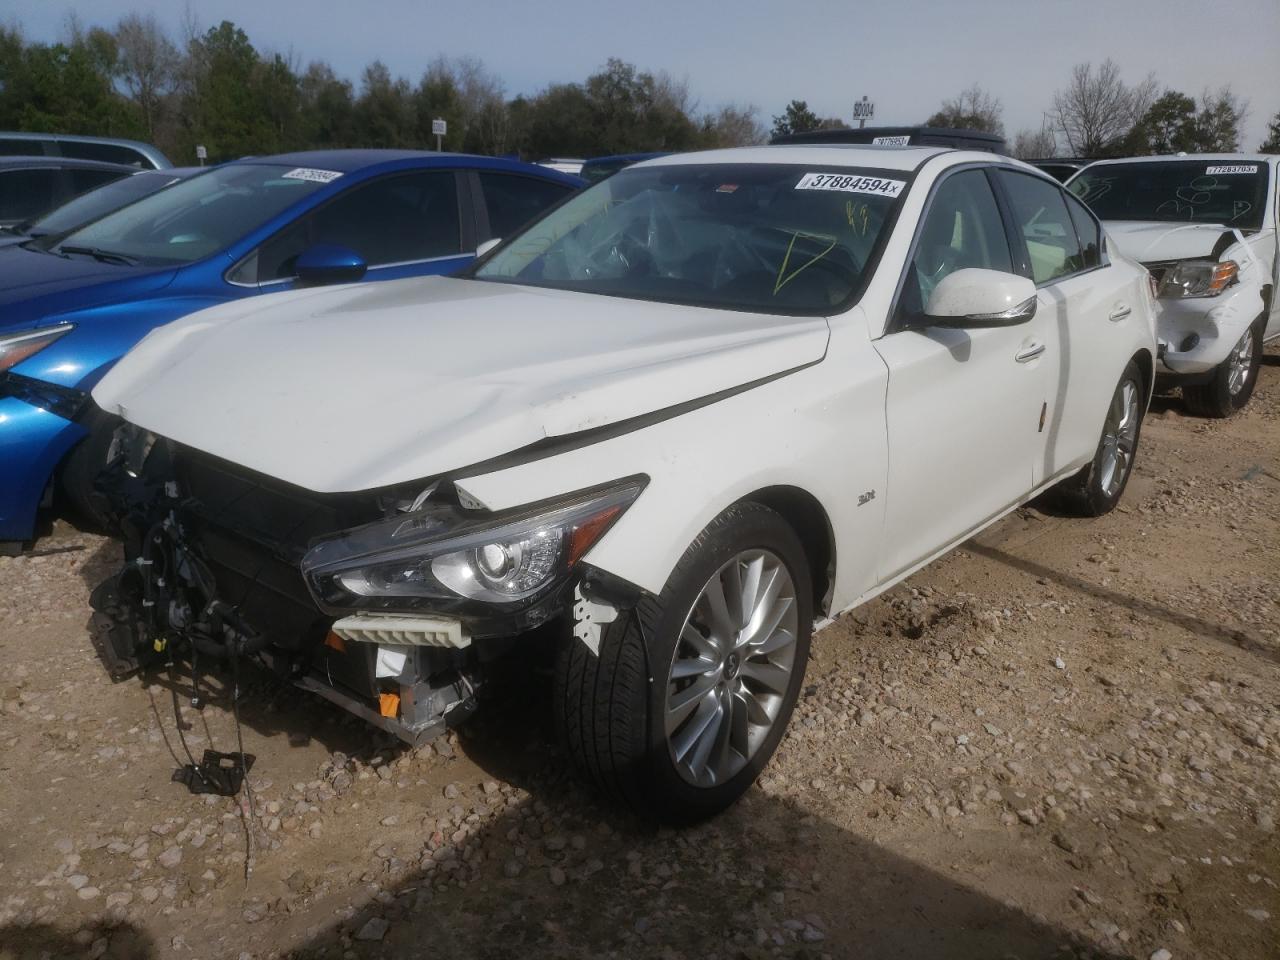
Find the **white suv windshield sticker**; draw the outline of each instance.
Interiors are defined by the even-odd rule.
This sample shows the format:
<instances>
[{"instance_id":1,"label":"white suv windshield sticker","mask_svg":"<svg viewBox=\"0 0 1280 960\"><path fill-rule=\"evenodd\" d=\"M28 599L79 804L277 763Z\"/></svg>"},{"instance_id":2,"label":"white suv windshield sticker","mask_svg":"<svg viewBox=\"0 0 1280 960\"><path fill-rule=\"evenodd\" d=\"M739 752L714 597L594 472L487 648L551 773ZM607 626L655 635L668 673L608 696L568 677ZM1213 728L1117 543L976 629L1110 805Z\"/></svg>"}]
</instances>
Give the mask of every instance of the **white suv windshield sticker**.
<instances>
[{"instance_id":1,"label":"white suv windshield sticker","mask_svg":"<svg viewBox=\"0 0 1280 960\"><path fill-rule=\"evenodd\" d=\"M1258 171L1258 165L1218 165L1216 166L1208 166L1205 171L1205 175L1225 175L1248 174L1256 174Z\"/></svg>"},{"instance_id":2,"label":"white suv windshield sticker","mask_svg":"<svg viewBox=\"0 0 1280 960\"><path fill-rule=\"evenodd\" d=\"M342 176L341 172L310 168L296 168L284 174L282 178L303 180L321 183L328 183Z\"/></svg>"},{"instance_id":3,"label":"white suv windshield sticker","mask_svg":"<svg viewBox=\"0 0 1280 960\"><path fill-rule=\"evenodd\" d=\"M804 175L796 185L796 190L824 190L897 197L900 193L904 185L903 181L856 175L811 172Z\"/></svg>"},{"instance_id":4,"label":"white suv windshield sticker","mask_svg":"<svg viewBox=\"0 0 1280 960\"><path fill-rule=\"evenodd\" d=\"M896 136L882 136L876 137L871 141L872 145L899 146L906 146L910 144L910 135L898 135Z\"/></svg>"}]
</instances>

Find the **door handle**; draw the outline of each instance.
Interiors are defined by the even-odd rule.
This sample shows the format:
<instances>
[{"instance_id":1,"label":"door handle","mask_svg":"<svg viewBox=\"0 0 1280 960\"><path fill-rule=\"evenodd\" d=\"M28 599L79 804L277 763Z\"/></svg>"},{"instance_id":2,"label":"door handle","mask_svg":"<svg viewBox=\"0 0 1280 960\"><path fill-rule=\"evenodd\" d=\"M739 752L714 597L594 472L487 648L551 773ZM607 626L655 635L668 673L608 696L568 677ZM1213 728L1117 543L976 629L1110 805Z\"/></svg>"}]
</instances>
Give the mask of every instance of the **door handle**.
<instances>
[{"instance_id":1,"label":"door handle","mask_svg":"<svg viewBox=\"0 0 1280 960\"><path fill-rule=\"evenodd\" d=\"M1109 320L1113 322L1117 322L1129 316L1132 311L1128 305L1124 304L1117 304L1109 316Z\"/></svg>"},{"instance_id":2,"label":"door handle","mask_svg":"<svg viewBox=\"0 0 1280 960\"><path fill-rule=\"evenodd\" d=\"M1027 363L1043 354L1046 350L1046 345L1042 343L1033 343L1014 355L1017 363Z\"/></svg>"}]
</instances>

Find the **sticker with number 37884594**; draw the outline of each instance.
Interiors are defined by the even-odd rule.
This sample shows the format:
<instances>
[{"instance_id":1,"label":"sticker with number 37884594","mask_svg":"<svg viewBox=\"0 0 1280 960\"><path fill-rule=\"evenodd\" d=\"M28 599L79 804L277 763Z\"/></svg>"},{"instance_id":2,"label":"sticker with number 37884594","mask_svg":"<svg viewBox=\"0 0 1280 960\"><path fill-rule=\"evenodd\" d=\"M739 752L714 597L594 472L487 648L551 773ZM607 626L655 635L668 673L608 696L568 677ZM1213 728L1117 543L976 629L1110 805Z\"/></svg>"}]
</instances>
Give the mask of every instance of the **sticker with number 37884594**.
<instances>
[{"instance_id":1,"label":"sticker with number 37884594","mask_svg":"<svg viewBox=\"0 0 1280 960\"><path fill-rule=\"evenodd\" d=\"M817 190L867 194L889 197L897 197L905 185L904 181L858 175L810 172L805 174L796 185L796 190Z\"/></svg>"}]
</instances>

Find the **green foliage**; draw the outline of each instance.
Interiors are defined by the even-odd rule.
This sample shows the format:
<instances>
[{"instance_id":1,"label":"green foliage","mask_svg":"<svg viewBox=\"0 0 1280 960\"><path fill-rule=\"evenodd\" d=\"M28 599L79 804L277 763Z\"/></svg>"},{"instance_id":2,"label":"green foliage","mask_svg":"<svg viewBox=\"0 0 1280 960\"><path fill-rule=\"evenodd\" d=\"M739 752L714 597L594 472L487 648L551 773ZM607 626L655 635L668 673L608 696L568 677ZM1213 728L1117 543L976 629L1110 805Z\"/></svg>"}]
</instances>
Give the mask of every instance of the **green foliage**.
<instances>
[{"instance_id":1,"label":"green foliage","mask_svg":"<svg viewBox=\"0 0 1280 960\"><path fill-rule=\"evenodd\" d=\"M446 120L445 150L493 154L517 153L532 158L688 149L760 141L764 136L751 107L730 106L698 116L684 84L613 58L582 83L552 84L534 96L506 99L501 81L474 58L435 58L414 85L379 61L367 65L356 87L320 61L300 70L283 55L257 50L244 30L227 20L190 38L180 50L151 15L128 14L111 30L74 28L68 41L54 44L28 43L16 28L0 26L0 128L137 137L155 142L178 163L192 163L197 145L206 147L210 161L296 149L356 146L422 149L435 147L432 120Z\"/></svg>"},{"instance_id":2,"label":"green foliage","mask_svg":"<svg viewBox=\"0 0 1280 960\"><path fill-rule=\"evenodd\" d=\"M1244 115L1244 107L1227 86L1215 93L1204 92L1199 105L1191 96L1169 89L1153 102L1123 140L1123 152L1131 154L1170 154L1180 152L1233 152L1239 149L1239 127Z\"/></svg>"},{"instance_id":3,"label":"green foliage","mask_svg":"<svg viewBox=\"0 0 1280 960\"><path fill-rule=\"evenodd\" d=\"M1275 153L1280 153L1280 112L1279 110L1269 123L1267 140L1262 143L1259 147L1260 152Z\"/></svg>"}]
</instances>

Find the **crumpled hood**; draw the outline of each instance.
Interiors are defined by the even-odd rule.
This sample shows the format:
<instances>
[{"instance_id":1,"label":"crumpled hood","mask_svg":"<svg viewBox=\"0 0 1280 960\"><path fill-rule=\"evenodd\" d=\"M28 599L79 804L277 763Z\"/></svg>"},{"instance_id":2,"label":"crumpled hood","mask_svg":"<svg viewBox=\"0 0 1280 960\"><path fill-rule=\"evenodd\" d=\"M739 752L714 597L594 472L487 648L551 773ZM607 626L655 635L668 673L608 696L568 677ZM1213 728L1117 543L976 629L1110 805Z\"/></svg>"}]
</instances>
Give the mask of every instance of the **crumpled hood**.
<instances>
[{"instance_id":1,"label":"crumpled hood","mask_svg":"<svg viewBox=\"0 0 1280 960\"><path fill-rule=\"evenodd\" d=\"M1126 255L1142 263L1146 263L1211 256L1223 233L1230 233L1230 227L1213 224L1181 224L1162 222L1132 221L1106 221L1105 226L1108 237ZM1246 235L1247 240L1253 241L1258 235Z\"/></svg>"},{"instance_id":2,"label":"crumpled hood","mask_svg":"<svg viewBox=\"0 0 1280 960\"><path fill-rule=\"evenodd\" d=\"M165 437L317 492L355 491L420 479L479 462L541 440L611 424L739 386L822 359L828 339L827 321L671 305L470 280L433 277L285 293L243 300L191 315L152 332L105 377L92 393L99 406Z\"/></svg>"}]
</instances>

